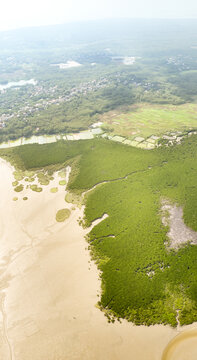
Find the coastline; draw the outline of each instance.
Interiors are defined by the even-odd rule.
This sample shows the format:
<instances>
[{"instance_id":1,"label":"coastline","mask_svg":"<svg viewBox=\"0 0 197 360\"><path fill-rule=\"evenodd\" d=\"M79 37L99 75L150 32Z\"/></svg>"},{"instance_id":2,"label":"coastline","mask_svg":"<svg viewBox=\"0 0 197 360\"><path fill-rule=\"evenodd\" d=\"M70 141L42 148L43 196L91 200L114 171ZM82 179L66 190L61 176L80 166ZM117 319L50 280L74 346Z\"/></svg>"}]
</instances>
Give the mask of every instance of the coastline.
<instances>
[{"instance_id":1,"label":"coastline","mask_svg":"<svg viewBox=\"0 0 197 360\"><path fill-rule=\"evenodd\" d=\"M180 332L194 328L196 324L189 325L177 330L167 326L159 325L147 327L142 325L138 327L124 320L120 323L108 324L106 317L96 306L100 289L99 273L95 264L91 261L85 236L90 229L83 229L78 223L79 217L83 217L83 208L72 210L70 218L63 223L56 223L55 216L57 210L66 206L72 208L73 204L65 204L65 188L60 186L58 193L52 194L49 189L59 181L56 175L54 182L44 187L40 194L27 189L15 203L12 199L16 194L12 188L13 174L13 167L4 160L0 159L0 182L1 204L0 229L0 244L1 256L0 260L1 278L1 284L0 297L1 301L0 326L1 341L0 346L0 358L8 360L39 360L43 358L50 360L62 360L66 358L70 360L119 360L123 358L127 360L160 360L166 346ZM28 201L21 200L24 195L28 195ZM183 359L189 359L187 354ZM175 357L172 360L181 359Z\"/></svg>"}]
</instances>

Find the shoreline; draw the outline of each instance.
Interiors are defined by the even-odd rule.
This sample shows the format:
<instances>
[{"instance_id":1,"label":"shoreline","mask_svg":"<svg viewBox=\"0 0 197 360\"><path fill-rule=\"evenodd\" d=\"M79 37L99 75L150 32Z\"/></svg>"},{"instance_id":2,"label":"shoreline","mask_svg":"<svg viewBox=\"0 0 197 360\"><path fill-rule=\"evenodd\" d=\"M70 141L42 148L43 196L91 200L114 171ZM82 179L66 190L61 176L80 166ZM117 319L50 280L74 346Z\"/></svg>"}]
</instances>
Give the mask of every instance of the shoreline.
<instances>
[{"instance_id":1,"label":"shoreline","mask_svg":"<svg viewBox=\"0 0 197 360\"><path fill-rule=\"evenodd\" d=\"M65 223L57 223L55 219L56 211L63 207L72 208L73 204L65 203L65 188L60 186L56 194L50 193L50 189L59 179L56 175L54 182L44 187L40 194L27 189L16 203L12 199L16 194L12 188L13 174L13 167L4 160L0 159L0 175L1 209L0 226L1 256L0 260L1 274L1 282L0 299L1 303L0 324L1 343L0 348L0 358L8 360L39 360L43 358L50 360L62 359L75 360L119 360L123 358L127 360L162 360L162 353L174 337L188 329L196 328L197 323L174 330L171 326L157 325L148 327L144 326L136 326L124 320L120 323L109 324L105 316L96 306L100 292L100 285L99 272L95 264L91 261L85 236L91 229L83 229L78 223L79 217L83 217L83 208L72 210L70 218ZM21 200L24 195L28 195L28 201ZM176 357L172 360L181 359Z\"/></svg>"}]
</instances>

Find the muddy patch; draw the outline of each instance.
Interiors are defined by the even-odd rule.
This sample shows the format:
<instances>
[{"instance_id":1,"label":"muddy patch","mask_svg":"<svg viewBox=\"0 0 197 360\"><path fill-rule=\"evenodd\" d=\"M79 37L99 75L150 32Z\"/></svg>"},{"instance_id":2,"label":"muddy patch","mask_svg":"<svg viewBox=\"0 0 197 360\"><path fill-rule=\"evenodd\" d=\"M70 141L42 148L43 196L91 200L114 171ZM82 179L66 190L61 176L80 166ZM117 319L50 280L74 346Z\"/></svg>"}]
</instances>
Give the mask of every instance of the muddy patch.
<instances>
[{"instance_id":1,"label":"muddy patch","mask_svg":"<svg viewBox=\"0 0 197 360\"><path fill-rule=\"evenodd\" d=\"M161 206L162 214L162 222L164 226L169 226L169 230L167 234L167 235L169 239L169 243L165 245L167 245L167 247L172 248L177 250L179 248L184 245L188 243L188 242L194 245L197 245L197 232L196 232L185 225L183 218L183 211L182 207L175 205L177 204L172 204L169 202L165 200L166 201L162 201L162 208Z\"/></svg>"}]
</instances>

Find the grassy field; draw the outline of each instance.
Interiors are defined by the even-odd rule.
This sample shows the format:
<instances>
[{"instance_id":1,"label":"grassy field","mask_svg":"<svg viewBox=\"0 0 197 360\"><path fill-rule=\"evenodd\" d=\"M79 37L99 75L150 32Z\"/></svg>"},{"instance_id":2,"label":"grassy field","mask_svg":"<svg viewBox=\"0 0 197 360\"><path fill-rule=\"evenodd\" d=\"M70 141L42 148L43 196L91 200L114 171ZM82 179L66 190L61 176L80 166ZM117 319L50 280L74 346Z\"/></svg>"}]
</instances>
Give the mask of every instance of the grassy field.
<instances>
[{"instance_id":1,"label":"grassy field","mask_svg":"<svg viewBox=\"0 0 197 360\"><path fill-rule=\"evenodd\" d=\"M166 249L165 244L167 237L168 228L163 225L161 219L161 199L168 199L183 207L185 223L197 232L197 136L193 135L180 145L167 148L163 147L147 151L104 140L97 139L85 141L67 142L61 142L43 145L28 145L6 150L1 150L0 154L15 163L22 169L42 168L46 166L54 170L64 168L66 163L72 166L71 178L68 185L69 191L78 194L101 182L106 182L88 193L85 200L85 212L84 223L87 227L96 219L102 217L105 213L110 216L93 228L88 237L91 253L101 271L102 287L102 293L99 305L106 313L109 319L124 318L137 324L153 324L162 323L176 326L176 310L180 310L179 320L181 324L188 324L197 321L197 247L188 244L177 251Z\"/></svg>"},{"instance_id":2,"label":"grassy field","mask_svg":"<svg viewBox=\"0 0 197 360\"><path fill-rule=\"evenodd\" d=\"M137 136L141 136L146 138L152 135L161 135L168 132L179 131L183 132L190 129L197 128L197 104L190 104L176 105L164 105L142 104L132 105L127 112L119 110L106 113L100 117L100 120L104 122L104 128L108 129L115 134L121 135L133 139Z\"/></svg>"}]
</instances>

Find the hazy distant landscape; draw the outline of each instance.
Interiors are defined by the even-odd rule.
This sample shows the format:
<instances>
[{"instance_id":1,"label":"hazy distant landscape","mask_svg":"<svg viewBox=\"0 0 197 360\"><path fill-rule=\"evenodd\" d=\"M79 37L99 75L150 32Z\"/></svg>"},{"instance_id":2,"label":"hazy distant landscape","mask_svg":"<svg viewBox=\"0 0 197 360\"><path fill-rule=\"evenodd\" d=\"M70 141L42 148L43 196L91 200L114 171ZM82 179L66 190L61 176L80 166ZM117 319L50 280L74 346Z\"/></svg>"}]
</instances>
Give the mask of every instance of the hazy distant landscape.
<instances>
[{"instance_id":1,"label":"hazy distant landscape","mask_svg":"<svg viewBox=\"0 0 197 360\"><path fill-rule=\"evenodd\" d=\"M8 180L9 188L2 179L2 203L6 209L2 222L2 269L6 272L7 280L2 275L2 309L7 300L7 311L2 310L3 321L2 332L5 344L0 348L4 360L40 360L42 356L48 360L65 359L66 353L62 344L66 343L70 353L68 360L89 359L120 359L123 348L127 357L131 350L123 341L117 358L112 352L103 358L108 344L103 343L103 353L96 357L95 342L90 351L87 347L86 329L99 327L98 334L112 332L112 343L118 341L116 336L124 337L121 332L124 325L127 336L135 324L132 336L134 340L136 328L154 331L156 325L165 335L157 347L146 340L147 357L135 349L131 355L137 354L135 360L172 359L167 352L161 357L166 344L183 329L189 331L197 320L197 141L197 20L159 20L111 19L14 30L0 33L0 152L2 172ZM72 349L72 337L77 337L80 332L79 327L84 335L81 349L75 344L77 356ZM25 296L26 291L31 299L42 297L34 312ZM27 357L28 351L37 346L39 333L45 344ZM16 289L24 301L24 316L22 309L17 313L18 296ZM100 278L99 289L95 290L94 286L83 291L83 284L88 284L88 278L91 287ZM9 212L13 223L13 232L6 233ZM72 255L74 260L73 283L69 280ZM54 352L50 353L45 349L54 337ZM88 264L94 264L94 280L90 279ZM59 266L51 258L51 254L59 260ZM84 319L74 325L83 313ZM78 259L82 270L81 280ZM180 351L173 359L179 359ZM18 232L15 242L13 235Z\"/></svg>"},{"instance_id":2,"label":"hazy distant landscape","mask_svg":"<svg viewBox=\"0 0 197 360\"><path fill-rule=\"evenodd\" d=\"M0 34L1 63L0 83L1 87L0 108L0 140L4 141L21 137L42 134L58 134L87 129L89 125L98 120L101 115L108 111L121 108L122 113L127 113L130 105L139 103L180 105L186 103L196 102L197 54L196 22L185 20L172 21L168 20L138 21L132 20L107 21L59 25L49 27L22 29ZM10 82L28 81L34 78L35 84L31 84L6 88ZM62 66L54 66L54 64L70 64L69 67ZM123 58L134 60L125 63ZM80 64L80 67L72 67L71 64ZM128 133L128 139L132 134Z\"/></svg>"}]
</instances>

